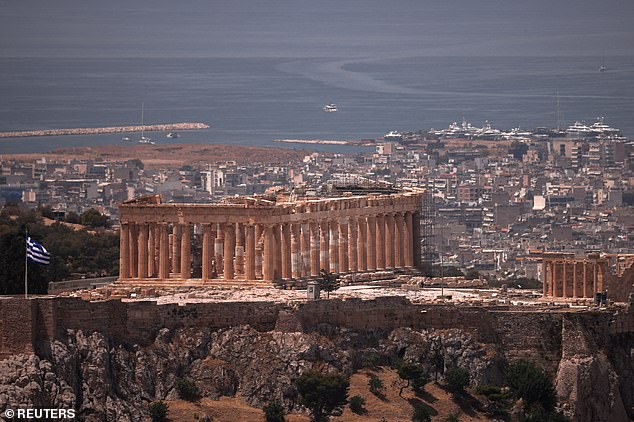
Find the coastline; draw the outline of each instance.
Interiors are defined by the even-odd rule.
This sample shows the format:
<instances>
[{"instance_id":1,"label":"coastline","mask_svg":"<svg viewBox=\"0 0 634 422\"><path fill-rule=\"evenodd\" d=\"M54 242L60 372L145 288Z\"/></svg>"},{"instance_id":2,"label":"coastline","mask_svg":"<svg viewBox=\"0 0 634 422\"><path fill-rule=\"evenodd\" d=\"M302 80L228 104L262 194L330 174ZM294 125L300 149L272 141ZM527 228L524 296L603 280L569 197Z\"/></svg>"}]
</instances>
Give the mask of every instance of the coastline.
<instances>
[{"instance_id":1,"label":"coastline","mask_svg":"<svg viewBox=\"0 0 634 422\"><path fill-rule=\"evenodd\" d=\"M321 140L283 139L276 139L271 142L280 143L287 143L310 144L335 145L340 145L363 146L373 146L373 142L369 140L356 141L338 140Z\"/></svg>"}]
</instances>

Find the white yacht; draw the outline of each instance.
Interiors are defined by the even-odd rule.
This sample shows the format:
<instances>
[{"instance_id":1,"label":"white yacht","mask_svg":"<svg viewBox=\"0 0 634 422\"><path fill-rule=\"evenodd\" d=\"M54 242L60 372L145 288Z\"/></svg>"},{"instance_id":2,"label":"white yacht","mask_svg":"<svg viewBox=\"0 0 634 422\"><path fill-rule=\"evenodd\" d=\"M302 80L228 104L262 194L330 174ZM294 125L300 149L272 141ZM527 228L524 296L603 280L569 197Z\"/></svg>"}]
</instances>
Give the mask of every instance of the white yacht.
<instances>
[{"instance_id":1,"label":"white yacht","mask_svg":"<svg viewBox=\"0 0 634 422\"><path fill-rule=\"evenodd\" d=\"M384 135L383 140L387 142L400 142L404 139L402 133L395 131L390 131Z\"/></svg>"},{"instance_id":2,"label":"white yacht","mask_svg":"<svg viewBox=\"0 0 634 422\"><path fill-rule=\"evenodd\" d=\"M576 137L583 138L588 137L593 135L592 131L590 127L578 121L577 121L566 129L566 133L568 137Z\"/></svg>"},{"instance_id":3,"label":"white yacht","mask_svg":"<svg viewBox=\"0 0 634 422\"><path fill-rule=\"evenodd\" d=\"M326 105L321 109L325 112L337 112L338 110L337 106L333 103L330 103Z\"/></svg>"},{"instance_id":4,"label":"white yacht","mask_svg":"<svg viewBox=\"0 0 634 422\"><path fill-rule=\"evenodd\" d=\"M620 130L612 127L604 123L604 117L598 117L596 122L590 126L590 130L597 135L611 136L615 136L620 134Z\"/></svg>"}]
</instances>

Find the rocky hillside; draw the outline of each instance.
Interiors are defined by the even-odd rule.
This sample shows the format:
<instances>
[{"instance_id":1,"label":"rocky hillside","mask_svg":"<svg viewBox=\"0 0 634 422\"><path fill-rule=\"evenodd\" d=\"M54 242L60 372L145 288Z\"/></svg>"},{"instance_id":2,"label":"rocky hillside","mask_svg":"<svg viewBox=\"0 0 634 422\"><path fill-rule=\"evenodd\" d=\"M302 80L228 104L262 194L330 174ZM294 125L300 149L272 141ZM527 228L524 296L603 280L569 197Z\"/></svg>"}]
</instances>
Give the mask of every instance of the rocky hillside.
<instances>
[{"instance_id":1,"label":"rocky hillside","mask_svg":"<svg viewBox=\"0 0 634 422\"><path fill-rule=\"evenodd\" d=\"M442 354L445 367L459 366L470 371L473 385L497 385L501 383L505 362L534 348L534 344L524 341L521 330L516 331L517 341L511 345L492 333L485 336L475 331L463 329L426 330L403 328L380 330L353 330L322 323L309 330L295 332L287 330L258 331L248 326L219 329L184 328L159 330L151 343L142 346L115 341L98 332L66 331L66 338L52 340L45 354L16 354L0 361L0 408L36 407L76 408L82 421L147 420L148 403L157 400L172 400L177 398L175 387L178 378L189 378L195 382L203 397L212 399L239 395L248 405L259 408L273 400L283 403L288 411L301 412L292 381L309 368L352 375L369 362L399 358L422 362L430 368L431 356L438 351ZM634 336L627 334L611 337L593 331L584 320L565 318L559 332L545 333L557 337L548 343L559 362L555 372L549 371L555 381L561 408L574 420L611 421L628 421L634 413Z\"/></svg>"}]
</instances>

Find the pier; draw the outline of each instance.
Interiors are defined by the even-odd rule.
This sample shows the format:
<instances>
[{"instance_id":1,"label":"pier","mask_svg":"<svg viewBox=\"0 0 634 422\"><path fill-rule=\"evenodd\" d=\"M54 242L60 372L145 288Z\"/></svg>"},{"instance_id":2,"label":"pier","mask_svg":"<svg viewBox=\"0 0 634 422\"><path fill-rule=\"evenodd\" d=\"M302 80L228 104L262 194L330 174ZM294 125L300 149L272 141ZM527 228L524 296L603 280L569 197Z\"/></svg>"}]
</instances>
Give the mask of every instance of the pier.
<instances>
[{"instance_id":1,"label":"pier","mask_svg":"<svg viewBox=\"0 0 634 422\"><path fill-rule=\"evenodd\" d=\"M133 126L120 126L93 128L78 128L56 129L25 131L14 131L0 132L0 138L36 137L43 136L87 135L115 133L138 132L142 130L150 132L171 131L196 130L209 128L209 125L202 123L172 123L170 124L141 125Z\"/></svg>"}]
</instances>

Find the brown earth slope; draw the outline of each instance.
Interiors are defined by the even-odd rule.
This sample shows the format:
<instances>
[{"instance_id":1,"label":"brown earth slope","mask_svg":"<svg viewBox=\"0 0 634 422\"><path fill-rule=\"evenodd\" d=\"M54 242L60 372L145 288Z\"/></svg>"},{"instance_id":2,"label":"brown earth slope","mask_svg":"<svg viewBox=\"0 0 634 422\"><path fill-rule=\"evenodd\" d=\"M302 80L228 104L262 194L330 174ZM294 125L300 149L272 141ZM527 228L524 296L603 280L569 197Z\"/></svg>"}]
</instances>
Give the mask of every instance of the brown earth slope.
<instances>
[{"instance_id":1,"label":"brown earth slope","mask_svg":"<svg viewBox=\"0 0 634 422\"><path fill-rule=\"evenodd\" d=\"M124 161L130 159L140 159L148 167L178 167L185 164L200 163L210 163L230 161L235 161L239 164L259 162L264 163L282 163L301 160L308 152L303 150L218 144L174 144L170 145L132 145L128 146L110 145L87 147L78 147L58 149L48 153L2 155L4 159L13 159L21 161L33 161L45 157L50 160L89 159L111 161Z\"/></svg>"},{"instance_id":2,"label":"brown earth slope","mask_svg":"<svg viewBox=\"0 0 634 422\"><path fill-rule=\"evenodd\" d=\"M387 368L380 368L376 371L362 370L352 375L350 379L349 398L358 395L364 398L366 413L362 415L355 414L347 406L340 417L332 417L331 421L340 422L380 421L385 420L392 422L410 422L413 412L413 404L418 402L428 407L434 422L446 421L450 413L458 416L460 421L489 421L485 415L471 408L463 401L458 401L439 384L431 382L425 386L424 393L417 397L410 388L405 389L401 398L398 394L402 382L394 370ZM218 401L205 398L196 403L192 403L180 400L167 401L169 408L169 419L174 422L192 422L200 419L207 415L214 421L265 421L262 410L249 406L239 397L221 397ZM385 387L385 394L381 399L368 390L368 381L373 373L382 380ZM307 422L311 419L306 415L299 414L291 414L286 417L287 422Z\"/></svg>"}]
</instances>

